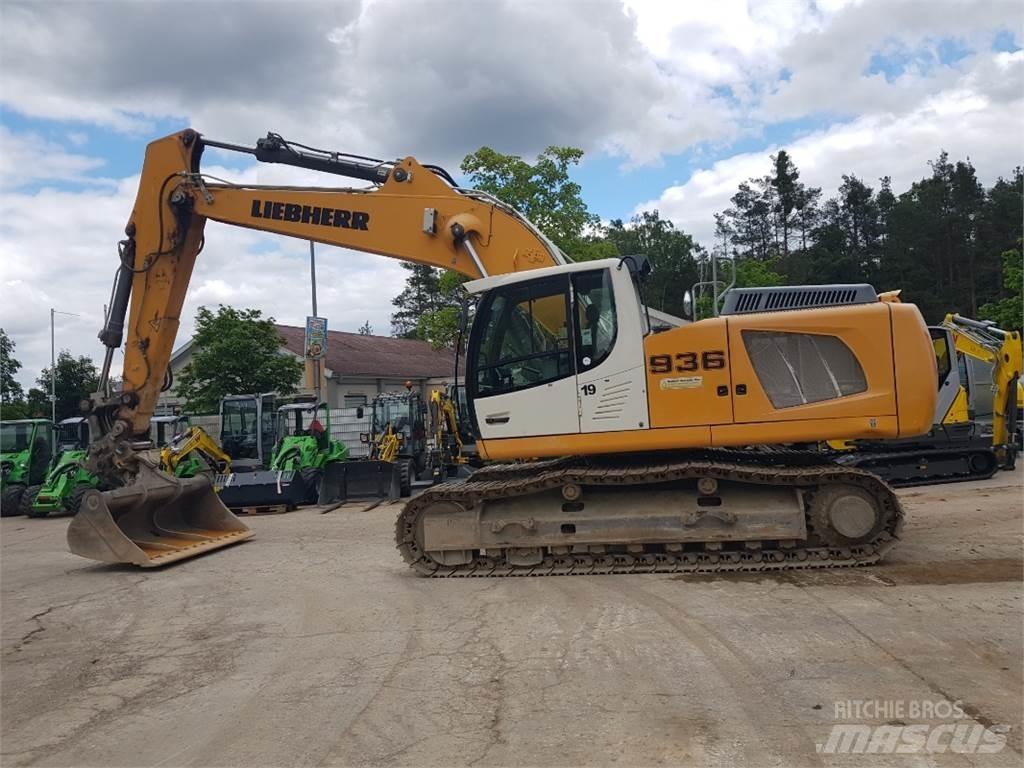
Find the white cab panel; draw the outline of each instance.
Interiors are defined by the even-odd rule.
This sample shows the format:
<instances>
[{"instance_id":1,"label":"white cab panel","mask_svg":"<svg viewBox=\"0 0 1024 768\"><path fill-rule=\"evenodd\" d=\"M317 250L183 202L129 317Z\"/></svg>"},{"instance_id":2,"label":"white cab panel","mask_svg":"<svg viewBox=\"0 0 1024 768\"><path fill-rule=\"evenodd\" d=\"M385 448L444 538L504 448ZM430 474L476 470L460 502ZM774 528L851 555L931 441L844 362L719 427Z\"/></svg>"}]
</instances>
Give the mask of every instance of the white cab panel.
<instances>
[{"instance_id":1,"label":"white cab panel","mask_svg":"<svg viewBox=\"0 0 1024 768\"><path fill-rule=\"evenodd\" d=\"M487 398L479 398L474 401L480 434L485 439L494 439L579 433L580 428L575 375L561 380Z\"/></svg>"},{"instance_id":2,"label":"white cab panel","mask_svg":"<svg viewBox=\"0 0 1024 768\"><path fill-rule=\"evenodd\" d=\"M614 345L606 358L592 368L588 368L586 357L581 360L577 377L580 395L581 431L585 433L642 429L649 427L645 361L643 343L645 321L629 271L625 266L621 270L612 265L609 270L614 290L617 328Z\"/></svg>"},{"instance_id":3,"label":"white cab panel","mask_svg":"<svg viewBox=\"0 0 1024 768\"><path fill-rule=\"evenodd\" d=\"M581 431L587 433L648 428L648 416L645 367L641 365L632 369L603 376L580 376L581 415L580 420Z\"/></svg>"}]
</instances>

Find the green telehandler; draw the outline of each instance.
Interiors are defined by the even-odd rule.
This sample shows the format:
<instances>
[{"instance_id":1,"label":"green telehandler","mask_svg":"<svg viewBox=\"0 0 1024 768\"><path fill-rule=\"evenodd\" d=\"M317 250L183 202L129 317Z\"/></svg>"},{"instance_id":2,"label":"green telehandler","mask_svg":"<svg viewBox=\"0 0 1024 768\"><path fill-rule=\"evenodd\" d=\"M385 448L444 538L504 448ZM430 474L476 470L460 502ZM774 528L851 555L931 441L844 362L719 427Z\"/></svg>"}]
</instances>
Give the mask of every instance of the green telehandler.
<instances>
[{"instance_id":1,"label":"green telehandler","mask_svg":"<svg viewBox=\"0 0 1024 768\"><path fill-rule=\"evenodd\" d=\"M348 449L343 443L330 437L330 412L325 402L317 404L311 401L292 403L280 406L277 413L277 435L270 466L272 471L290 471L298 473L305 490L305 502L316 503L319 493L320 481L327 464L348 461Z\"/></svg>"},{"instance_id":2,"label":"green telehandler","mask_svg":"<svg viewBox=\"0 0 1024 768\"><path fill-rule=\"evenodd\" d=\"M43 484L37 489L30 487L25 492L22 505L29 517L45 517L54 512L66 512L73 515L78 512L84 494L90 489L100 487L99 479L83 467L89 442L89 425L85 417L72 417L62 420L57 426L56 450Z\"/></svg>"},{"instance_id":3,"label":"green telehandler","mask_svg":"<svg viewBox=\"0 0 1024 768\"><path fill-rule=\"evenodd\" d=\"M286 404L277 409L275 430L274 399L272 395L240 395L225 397L221 404L221 446L232 458L232 473L218 476L214 483L222 502L231 509L260 506L282 505L292 508L298 505L317 501L321 474L326 466L347 460L348 452L344 444L330 438L329 410L326 404L303 401Z\"/></svg>"},{"instance_id":4,"label":"green telehandler","mask_svg":"<svg viewBox=\"0 0 1024 768\"><path fill-rule=\"evenodd\" d=\"M25 503L25 497L29 496L28 507L45 478L52 455L53 433L53 423L48 419L28 419L0 422L0 516L13 516L27 514L28 508Z\"/></svg>"}]
</instances>

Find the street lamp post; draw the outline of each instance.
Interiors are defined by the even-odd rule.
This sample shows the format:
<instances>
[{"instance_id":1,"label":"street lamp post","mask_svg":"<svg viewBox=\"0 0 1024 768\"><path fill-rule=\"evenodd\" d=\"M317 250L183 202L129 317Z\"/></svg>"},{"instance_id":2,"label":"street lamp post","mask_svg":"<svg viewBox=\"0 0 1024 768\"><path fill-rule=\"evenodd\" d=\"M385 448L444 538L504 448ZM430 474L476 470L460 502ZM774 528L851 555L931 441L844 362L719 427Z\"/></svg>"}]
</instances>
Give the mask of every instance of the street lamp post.
<instances>
[{"instance_id":1,"label":"street lamp post","mask_svg":"<svg viewBox=\"0 0 1024 768\"><path fill-rule=\"evenodd\" d=\"M79 314L58 311L51 307L50 312L51 348L51 373L50 377L51 391L50 395L51 403L51 420L56 425L56 366L55 343L55 315L58 314L74 317L79 317Z\"/></svg>"},{"instance_id":2,"label":"street lamp post","mask_svg":"<svg viewBox=\"0 0 1024 768\"><path fill-rule=\"evenodd\" d=\"M314 241L310 239L310 264L312 299L312 315L318 318L317 303L316 282L315 259L315 250ZM316 403L319 404L321 400L321 362L318 358L311 361L314 368L314 387Z\"/></svg>"}]
</instances>

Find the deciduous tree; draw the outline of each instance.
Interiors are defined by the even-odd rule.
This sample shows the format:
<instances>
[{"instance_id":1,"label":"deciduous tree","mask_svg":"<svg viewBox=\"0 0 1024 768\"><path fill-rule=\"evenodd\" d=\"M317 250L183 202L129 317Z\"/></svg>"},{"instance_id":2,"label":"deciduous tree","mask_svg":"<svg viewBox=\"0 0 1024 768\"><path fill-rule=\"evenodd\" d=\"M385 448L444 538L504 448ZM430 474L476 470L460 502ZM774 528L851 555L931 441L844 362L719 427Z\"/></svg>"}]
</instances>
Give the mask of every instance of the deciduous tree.
<instances>
[{"instance_id":1,"label":"deciduous tree","mask_svg":"<svg viewBox=\"0 0 1024 768\"><path fill-rule=\"evenodd\" d=\"M235 308L221 305L215 313L202 306L197 312L191 360L182 371L175 385L175 393L185 400L186 409L195 412L212 412L216 410L222 397L229 394L272 392L287 394L295 392L303 373L303 361L281 351L284 341L275 326L273 318L263 318L260 310Z\"/></svg>"}]
</instances>

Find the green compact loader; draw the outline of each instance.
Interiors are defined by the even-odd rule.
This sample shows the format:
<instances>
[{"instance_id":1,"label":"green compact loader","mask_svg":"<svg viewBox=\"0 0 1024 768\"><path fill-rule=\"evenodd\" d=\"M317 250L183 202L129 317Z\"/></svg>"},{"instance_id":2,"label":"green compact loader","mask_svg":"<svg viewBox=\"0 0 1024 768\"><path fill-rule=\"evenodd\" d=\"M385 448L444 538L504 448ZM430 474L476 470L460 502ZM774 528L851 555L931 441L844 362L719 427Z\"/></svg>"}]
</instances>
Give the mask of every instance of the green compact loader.
<instances>
[{"instance_id":1,"label":"green compact loader","mask_svg":"<svg viewBox=\"0 0 1024 768\"><path fill-rule=\"evenodd\" d=\"M53 423L48 419L28 419L0 422L0 516L13 516L26 514L40 486L45 479L52 455L53 433Z\"/></svg>"},{"instance_id":2,"label":"green compact loader","mask_svg":"<svg viewBox=\"0 0 1024 768\"><path fill-rule=\"evenodd\" d=\"M83 467L89 442L89 425L85 417L72 417L61 421L57 426L56 451L42 486L37 489L31 487L26 490L23 499L23 505L29 517L45 517L52 513L66 512L73 515L78 512L84 495L88 490L99 487L99 479Z\"/></svg>"}]
</instances>

